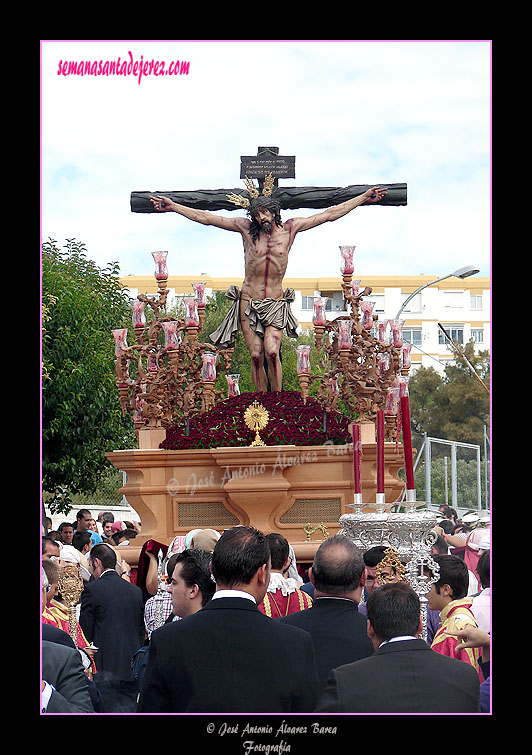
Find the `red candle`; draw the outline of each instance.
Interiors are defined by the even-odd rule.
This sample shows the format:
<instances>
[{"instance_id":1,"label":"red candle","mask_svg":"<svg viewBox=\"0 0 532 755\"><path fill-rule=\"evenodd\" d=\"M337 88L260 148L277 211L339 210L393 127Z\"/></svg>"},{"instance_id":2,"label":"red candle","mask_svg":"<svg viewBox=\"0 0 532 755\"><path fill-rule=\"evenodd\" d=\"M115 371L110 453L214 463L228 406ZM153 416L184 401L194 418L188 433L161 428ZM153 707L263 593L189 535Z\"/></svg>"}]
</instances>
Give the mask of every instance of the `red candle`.
<instances>
[{"instance_id":1,"label":"red candle","mask_svg":"<svg viewBox=\"0 0 532 755\"><path fill-rule=\"evenodd\" d=\"M405 465L406 485L407 490L415 490L414 481L414 475L412 457L411 423L410 419L409 402L408 395L405 395L400 397L403 438L404 456Z\"/></svg>"},{"instance_id":2,"label":"red candle","mask_svg":"<svg viewBox=\"0 0 532 755\"><path fill-rule=\"evenodd\" d=\"M361 494L361 454L360 431L360 425L355 423L352 425L353 431L354 476L354 490L355 494Z\"/></svg>"},{"instance_id":3,"label":"red candle","mask_svg":"<svg viewBox=\"0 0 532 755\"><path fill-rule=\"evenodd\" d=\"M377 413L377 494L384 494L384 411L380 409Z\"/></svg>"}]
</instances>

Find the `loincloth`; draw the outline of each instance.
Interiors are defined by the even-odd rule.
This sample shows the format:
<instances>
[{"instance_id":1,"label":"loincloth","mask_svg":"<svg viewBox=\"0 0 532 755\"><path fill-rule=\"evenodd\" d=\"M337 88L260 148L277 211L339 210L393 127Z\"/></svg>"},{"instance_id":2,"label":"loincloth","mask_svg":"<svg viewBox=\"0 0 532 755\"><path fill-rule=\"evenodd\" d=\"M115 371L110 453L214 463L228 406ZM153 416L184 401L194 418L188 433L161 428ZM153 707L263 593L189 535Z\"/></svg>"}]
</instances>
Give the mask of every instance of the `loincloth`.
<instances>
[{"instance_id":1,"label":"loincloth","mask_svg":"<svg viewBox=\"0 0 532 755\"><path fill-rule=\"evenodd\" d=\"M297 338L297 332L298 322L292 313L290 305L295 300L295 290L289 287L283 293L283 297L279 299L266 298L262 300L254 299L249 299L244 315L249 318L250 328L263 339L266 327L273 327L279 330L286 330L288 337ZM241 290L236 286L230 286L226 293L226 297L233 300L230 310L216 331L210 334L211 341L218 347L224 349L234 347L240 323L240 312Z\"/></svg>"}]
</instances>

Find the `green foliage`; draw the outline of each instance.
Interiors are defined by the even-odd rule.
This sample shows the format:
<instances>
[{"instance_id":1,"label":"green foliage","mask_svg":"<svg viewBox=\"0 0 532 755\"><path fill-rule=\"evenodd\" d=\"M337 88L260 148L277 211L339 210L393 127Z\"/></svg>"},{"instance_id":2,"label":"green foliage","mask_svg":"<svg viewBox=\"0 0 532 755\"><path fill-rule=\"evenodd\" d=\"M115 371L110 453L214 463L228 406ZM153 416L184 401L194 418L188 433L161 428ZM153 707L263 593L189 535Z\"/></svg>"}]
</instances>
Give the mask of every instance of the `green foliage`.
<instances>
[{"instance_id":1,"label":"green foliage","mask_svg":"<svg viewBox=\"0 0 532 755\"><path fill-rule=\"evenodd\" d=\"M120 327L127 327L131 309L118 280L118 263L111 263L103 270L87 258L84 244L69 238L62 251L52 239L44 243L42 249L42 297L43 303L42 336L43 381L42 386L42 464L43 490L48 493L47 502L53 512L68 510L72 494L93 491L108 464L103 454L107 451L130 446L134 438L131 420L122 417L114 377L114 343L111 330Z\"/></svg>"},{"instance_id":2,"label":"green foliage","mask_svg":"<svg viewBox=\"0 0 532 755\"><path fill-rule=\"evenodd\" d=\"M488 351L475 354L473 343L469 342L463 350L467 361L457 353L455 363L446 366L443 377L432 368L420 368L412 375L409 385L411 418L415 441L419 448L424 433L432 437L479 445L483 448L483 436L484 426L489 427L490 396L487 392L470 367L468 361L489 390L490 360Z\"/></svg>"}]
</instances>

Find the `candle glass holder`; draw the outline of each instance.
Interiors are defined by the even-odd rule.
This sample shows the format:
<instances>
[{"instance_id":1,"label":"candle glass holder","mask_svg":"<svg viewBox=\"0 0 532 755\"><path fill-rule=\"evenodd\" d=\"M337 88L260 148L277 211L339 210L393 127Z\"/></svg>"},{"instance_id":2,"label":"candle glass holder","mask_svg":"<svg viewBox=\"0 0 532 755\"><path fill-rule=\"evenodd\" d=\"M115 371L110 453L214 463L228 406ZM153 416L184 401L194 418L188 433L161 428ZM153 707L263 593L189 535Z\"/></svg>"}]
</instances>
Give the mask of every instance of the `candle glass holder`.
<instances>
[{"instance_id":1,"label":"candle glass holder","mask_svg":"<svg viewBox=\"0 0 532 755\"><path fill-rule=\"evenodd\" d=\"M165 347L168 349L177 349L181 342L181 336L177 331L178 325L178 321L163 321L161 325L163 329L165 337Z\"/></svg>"},{"instance_id":2,"label":"candle glass holder","mask_svg":"<svg viewBox=\"0 0 532 755\"><path fill-rule=\"evenodd\" d=\"M340 268L342 275L352 275L354 272L353 255L356 247L354 246L339 246L342 258L341 268Z\"/></svg>"},{"instance_id":3,"label":"candle glass holder","mask_svg":"<svg viewBox=\"0 0 532 755\"><path fill-rule=\"evenodd\" d=\"M338 320L338 348L341 350L349 350L352 345L352 324L351 320Z\"/></svg>"},{"instance_id":4,"label":"candle glass holder","mask_svg":"<svg viewBox=\"0 0 532 755\"><path fill-rule=\"evenodd\" d=\"M300 345L296 347L297 363L297 375L306 375L310 374L310 345Z\"/></svg>"},{"instance_id":5,"label":"candle glass holder","mask_svg":"<svg viewBox=\"0 0 532 755\"><path fill-rule=\"evenodd\" d=\"M358 296L360 289L361 280L359 279L352 281L351 288L351 289L353 297L354 297Z\"/></svg>"},{"instance_id":6,"label":"candle glass holder","mask_svg":"<svg viewBox=\"0 0 532 755\"><path fill-rule=\"evenodd\" d=\"M399 386L388 389L387 394L385 412L386 416L397 416L398 412L400 395L400 390Z\"/></svg>"},{"instance_id":7,"label":"candle glass holder","mask_svg":"<svg viewBox=\"0 0 532 755\"><path fill-rule=\"evenodd\" d=\"M375 306L375 302L366 300L360 302L360 308L363 317L362 322L362 327L366 330L370 330L373 326L373 310Z\"/></svg>"},{"instance_id":8,"label":"candle glass holder","mask_svg":"<svg viewBox=\"0 0 532 755\"><path fill-rule=\"evenodd\" d=\"M145 306L143 301L135 300L132 304L132 324L134 328L144 327L146 325Z\"/></svg>"},{"instance_id":9,"label":"candle glass holder","mask_svg":"<svg viewBox=\"0 0 532 755\"><path fill-rule=\"evenodd\" d=\"M115 343L115 356L118 357L121 355L123 349L128 348L127 339L127 329L116 329L112 331Z\"/></svg>"},{"instance_id":10,"label":"candle glass holder","mask_svg":"<svg viewBox=\"0 0 532 755\"><path fill-rule=\"evenodd\" d=\"M152 255L156 265L154 274L157 281L164 280L168 279L167 259L168 251L154 251Z\"/></svg>"},{"instance_id":11,"label":"candle glass holder","mask_svg":"<svg viewBox=\"0 0 532 755\"><path fill-rule=\"evenodd\" d=\"M389 345L391 341L391 329L389 325L389 320L379 320L377 323L377 338L382 345Z\"/></svg>"},{"instance_id":12,"label":"candle glass holder","mask_svg":"<svg viewBox=\"0 0 532 755\"><path fill-rule=\"evenodd\" d=\"M402 369L409 370L411 367L411 354L412 344L407 342L403 342L401 349L401 357Z\"/></svg>"},{"instance_id":13,"label":"candle glass holder","mask_svg":"<svg viewBox=\"0 0 532 755\"><path fill-rule=\"evenodd\" d=\"M239 383L240 373L236 374L226 374L226 378L228 386L228 398L232 398L240 395Z\"/></svg>"},{"instance_id":14,"label":"candle glass holder","mask_svg":"<svg viewBox=\"0 0 532 755\"><path fill-rule=\"evenodd\" d=\"M326 326L326 320L325 307L329 297L314 297L313 300L314 315L313 318L313 324L319 326Z\"/></svg>"},{"instance_id":15,"label":"candle glass holder","mask_svg":"<svg viewBox=\"0 0 532 755\"><path fill-rule=\"evenodd\" d=\"M198 302L196 298L184 298L185 314L185 327L190 327L194 328L199 326Z\"/></svg>"},{"instance_id":16,"label":"candle glass holder","mask_svg":"<svg viewBox=\"0 0 532 755\"><path fill-rule=\"evenodd\" d=\"M199 306L206 306L206 301L205 288L206 286L205 282L193 282L192 285L195 293L195 297Z\"/></svg>"},{"instance_id":17,"label":"candle glass holder","mask_svg":"<svg viewBox=\"0 0 532 755\"><path fill-rule=\"evenodd\" d=\"M395 347L400 348L403 344L402 333L404 324L404 320L390 320L390 324L392 333L392 342Z\"/></svg>"},{"instance_id":18,"label":"candle glass holder","mask_svg":"<svg viewBox=\"0 0 532 755\"><path fill-rule=\"evenodd\" d=\"M202 363L201 377L202 381L207 382L214 382L216 379L216 363L218 355L211 352L206 352L202 354Z\"/></svg>"}]
</instances>

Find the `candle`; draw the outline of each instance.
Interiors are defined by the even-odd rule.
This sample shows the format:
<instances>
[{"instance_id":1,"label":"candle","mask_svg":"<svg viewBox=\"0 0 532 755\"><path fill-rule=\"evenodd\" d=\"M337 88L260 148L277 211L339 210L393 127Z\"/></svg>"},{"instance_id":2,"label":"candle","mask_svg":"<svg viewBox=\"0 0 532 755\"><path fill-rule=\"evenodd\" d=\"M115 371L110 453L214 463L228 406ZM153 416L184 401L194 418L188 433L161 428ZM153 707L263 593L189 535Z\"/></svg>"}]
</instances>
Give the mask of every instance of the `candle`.
<instances>
[{"instance_id":1,"label":"candle","mask_svg":"<svg viewBox=\"0 0 532 755\"><path fill-rule=\"evenodd\" d=\"M300 345L296 348L297 358L297 374L299 375L310 374L310 345Z\"/></svg>"},{"instance_id":2,"label":"candle","mask_svg":"<svg viewBox=\"0 0 532 755\"><path fill-rule=\"evenodd\" d=\"M216 363L218 355L210 352L205 352L202 356L203 365L201 375L202 380L208 382L214 382L216 379Z\"/></svg>"},{"instance_id":3,"label":"candle","mask_svg":"<svg viewBox=\"0 0 532 755\"><path fill-rule=\"evenodd\" d=\"M156 251L151 253L156 264L155 271L155 280L166 280L168 277L167 263L166 263L168 251Z\"/></svg>"},{"instance_id":4,"label":"candle","mask_svg":"<svg viewBox=\"0 0 532 755\"><path fill-rule=\"evenodd\" d=\"M415 494L414 477L412 458L411 424L410 419L409 401L408 394L400 397L401 412L403 436L404 457L407 494L407 500L412 500L412 493ZM413 500L416 499L414 494Z\"/></svg>"},{"instance_id":5,"label":"candle","mask_svg":"<svg viewBox=\"0 0 532 755\"><path fill-rule=\"evenodd\" d=\"M398 412L400 393L400 389L398 385L397 387L388 388L387 395L385 414L389 416L396 416Z\"/></svg>"},{"instance_id":6,"label":"candle","mask_svg":"<svg viewBox=\"0 0 532 755\"><path fill-rule=\"evenodd\" d=\"M234 374L226 375L226 379L228 384L228 398L232 398L240 395L239 382L240 373Z\"/></svg>"},{"instance_id":7,"label":"candle","mask_svg":"<svg viewBox=\"0 0 532 755\"><path fill-rule=\"evenodd\" d=\"M122 349L127 348L127 329L116 329L112 331L115 343L115 357L120 357Z\"/></svg>"},{"instance_id":8,"label":"candle","mask_svg":"<svg viewBox=\"0 0 532 755\"><path fill-rule=\"evenodd\" d=\"M356 246L339 246L342 258L341 271L342 275L352 275L354 271L353 258L353 254Z\"/></svg>"},{"instance_id":9,"label":"candle","mask_svg":"<svg viewBox=\"0 0 532 755\"><path fill-rule=\"evenodd\" d=\"M403 345L402 334L404 320L390 320L390 324L392 331L392 342L395 347L400 347Z\"/></svg>"},{"instance_id":10,"label":"candle","mask_svg":"<svg viewBox=\"0 0 532 755\"><path fill-rule=\"evenodd\" d=\"M165 321L161 323L165 336L165 347L169 349L176 349L179 347L181 340L181 336L177 333L178 321Z\"/></svg>"},{"instance_id":11,"label":"candle","mask_svg":"<svg viewBox=\"0 0 532 755\"><path fill-rule=\"evenodd\" d=\"M364 329L369 330L373 327L373 310L375 305L375 301L360 301L360 308L363 315L363 320L362 325Z\"/></svg>"},{"instance_id":12,"label":"candle","mask_svg":"<svg viewBox=\"0 0 532 755\"><path fill-rule=\"evenodd\" d=\"M352 344L352 339L351 326L352 328L351 320L338 320L338 348L342 350L345 349L350 349Z\"/></svg>"},{"instance_id":13,"label":"candle","mask_svg":"<svg viewBox=\"0 0 532 755\"><path fill-rule=\"evenodd\" d=\"M199 327L198 303L196 298L184 298L185 314L185 327Z\"/></svg>"},{"instance_id":14,"label":"candle","mask_svg":"<svg viewBox=\"0 0 532 755\"><path fill-rule=\"evenodd\" d=\"M410 369L411 365L411 354L412 344L404 342L401 348L403 353L401 355L402 359L402 369Z\"/></svg>"},{"instance_id":15,"label":"candle","mask_svg":"<svg viewBox=\"0 0 532 755\"><path fill-rule=\"evenodd\" d=\"M360 430L360 425L356 423L352 424L353 434L353 449L354 471L354 494L361 494L361 453Z\"/></svg>"},{"instance_id":16,"label":"candle","mask_svg":"<svg viewBox=\"0 0 532 755\"><path fill-rule=\"evenodd\" d=\"M313 297L313 303L314 311L313 324L319 326L324 326L326 323L325 307L329 297Z\"/></svg>"},{"instance_id":17,"label":"candle","mask_svg":"<svg viewBox=\"0 0 532 755\"><path fill-rule=\"evenodd\" d=\"M194 282L192 284L199 307L205 307L206 305L205 289L206 285L205 282Z\"/></svg>"},{"instance_id":18,"label":"candle","mask_svg":"<svg viewBox=\"0 0 532 755\"><path fill-rule=\"evenodd\" d=\"M384 410L378 410L377 413L377 503L384 503Z\"/></svg>"},{"instance_id":19,"label":"candle","mask_svg":"<svg viewBox=\"0 0 532 755\"><path fill-rule=\"evenodd\" d=\"M132 304L132 323L134 328L139 327L145 327L146 321L144 306L144 302L136 300Z\"/></svg>"}]
</instances>

